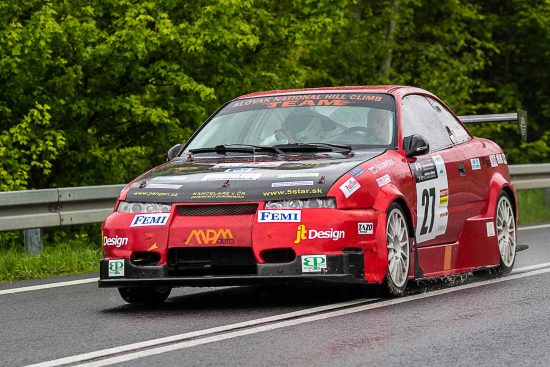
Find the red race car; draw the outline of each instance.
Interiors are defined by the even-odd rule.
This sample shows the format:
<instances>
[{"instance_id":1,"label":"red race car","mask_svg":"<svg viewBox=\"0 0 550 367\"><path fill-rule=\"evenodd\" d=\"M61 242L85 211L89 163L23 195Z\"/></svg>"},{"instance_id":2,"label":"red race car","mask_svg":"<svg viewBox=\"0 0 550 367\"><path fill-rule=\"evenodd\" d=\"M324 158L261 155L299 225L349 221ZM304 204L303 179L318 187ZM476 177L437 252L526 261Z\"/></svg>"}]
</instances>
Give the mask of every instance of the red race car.
<instances>
[{"instance_id":1,"label":"red race car","mask_svg":"<svg viewBox=\"0 0 550 367\"><path fill-rule=\"evenodd\" d=\"M515 261L517 230L516 193L510 179L506 158L499 146L489 140L473 137L462 122L504 121L509 115L468 116L460 119L434 95L419 88L395 86L367 86L262 92L242 96L225 104L200 127L186 144L179 144L170 149L168 162L145 173L129 184L120 194L115 211L103 223L103 257L101 264L99 287L118 287L123 300L132 303L164 302L173 286L212 286L312 281L382 284L391 295L401 296L410 280L437 277L485 269L502 274L510 272Z\"/></svg>"}]
</instances>

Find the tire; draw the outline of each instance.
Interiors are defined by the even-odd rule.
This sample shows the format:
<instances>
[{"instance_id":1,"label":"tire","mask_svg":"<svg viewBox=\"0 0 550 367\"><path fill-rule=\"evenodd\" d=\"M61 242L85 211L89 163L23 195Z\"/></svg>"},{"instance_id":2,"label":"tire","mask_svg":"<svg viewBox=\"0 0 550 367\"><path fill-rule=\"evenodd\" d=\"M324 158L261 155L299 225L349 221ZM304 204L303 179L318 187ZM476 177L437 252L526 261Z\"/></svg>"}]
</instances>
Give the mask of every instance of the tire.
<instances>
[{"instance_id":1,"label":"tire","mask_svg":"<svg viewBox=\"0 0 550 367\"><path fill-rule=\"evenodd\" d=\"M384 280L384 286L385 290L389 295L397 297L403 295L407 285L410 269L410 237L406 218L402 207L399 203L394 203L388 208L386 227L386 244L388 252L388 272Z\"/></svg>"},{"instance_id":2,"label":"tire","mask_svg":"<svg viewBox=\"0 0 550 367\"><path fill-rule=\"evenodd\" d=\"M504 275L509 273L512 271L515 261L517 241L517 229L514 210L509 196L506 192L502 191L499 196L497 203L495 215L495 225L500 257L500 265L493 270L496 275Z\"/></svg>"},{"instance_id":3,"label":"tire","mask_svg":"<svg viewBox=\"0 0 550 367\"><path fill-rule=\"evenodd\" d=\"M126 288L118 288L120 295L126 302L130 304L145 305L155 305L162 304L168 297L171 291L172 287L134 287L130 288L124 287Z\"/></svg>"}]
</instances>

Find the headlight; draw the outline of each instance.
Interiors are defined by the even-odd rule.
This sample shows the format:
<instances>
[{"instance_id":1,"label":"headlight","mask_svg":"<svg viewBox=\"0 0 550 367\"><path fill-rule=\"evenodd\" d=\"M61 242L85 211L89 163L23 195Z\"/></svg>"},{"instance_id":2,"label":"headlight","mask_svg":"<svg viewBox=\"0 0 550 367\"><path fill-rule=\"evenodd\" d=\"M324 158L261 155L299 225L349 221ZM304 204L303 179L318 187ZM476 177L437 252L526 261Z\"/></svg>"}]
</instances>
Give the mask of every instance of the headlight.
<instances>
[{"instance_id":1,"label":"headlight","mask_svg":"<svg viewBox=\"0 0 550 367\"><path fill-rule=\"evenodd\" d=\"M170 212L171 208L171 204L153 203L145 203L133 202L129 203L124 201L120 201L119 206L118 204L117 212L136 213L153 213Z\"/></svg>"},{"instance_id":2,"label":"headlight","mask_svg":"<svg viewBox=\"0 0 550 367\"><path fill-rule=\"evenodd\" d=\"M270 201L266 203L266 209L291 209L314 208L336 208L336 203L334 198L331 197L327 198L300 199L287 200L275 201Z\"/></svg>"}]
</instances>

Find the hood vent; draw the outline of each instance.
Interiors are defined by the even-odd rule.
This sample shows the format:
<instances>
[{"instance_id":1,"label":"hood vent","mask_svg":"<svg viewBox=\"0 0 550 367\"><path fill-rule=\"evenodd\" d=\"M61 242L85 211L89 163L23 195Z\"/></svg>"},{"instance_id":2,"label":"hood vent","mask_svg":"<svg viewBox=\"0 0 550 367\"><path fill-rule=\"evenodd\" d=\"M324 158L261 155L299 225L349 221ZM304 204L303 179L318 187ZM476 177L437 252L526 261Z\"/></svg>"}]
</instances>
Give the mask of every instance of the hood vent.
<instances>
[{"instance_id":1,"label":"hood vent","mask_svg":"<svg viewBox=\"0 0 550 367\"><path fill-rule=\"evenodd\" d=\"M255 214L258 208L258 204L226 204L224 205L189 205L187 206L181 205L177 207L177 211L180 216L216 216L239 215L246 215Z\"/></svg>"}]
</instances>

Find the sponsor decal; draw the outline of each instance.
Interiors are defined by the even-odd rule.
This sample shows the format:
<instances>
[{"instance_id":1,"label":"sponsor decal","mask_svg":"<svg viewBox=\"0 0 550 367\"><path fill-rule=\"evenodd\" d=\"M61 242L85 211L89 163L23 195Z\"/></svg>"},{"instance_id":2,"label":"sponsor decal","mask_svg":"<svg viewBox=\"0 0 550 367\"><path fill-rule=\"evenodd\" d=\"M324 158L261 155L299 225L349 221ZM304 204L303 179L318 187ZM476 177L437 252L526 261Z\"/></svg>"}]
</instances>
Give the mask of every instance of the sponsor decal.
<instances>
[{"instance_id":1,"label":"sponsor decal","mask_svg":"<svg viewBox=\"0 0 550 367\"><path fill-rule=\"evenodd\" d=\"M126 237L118 237L118 235L114 237L110 237L104 236L103 239L103 245L106 246L114 246L118 248L122 246L124 246L128 244L128 238Z\"/></svg>"},{"instance_id":2,"label":"sponsor decal","mask_svg":"<svg viewBox=\"0 0 550 367\"><path fill-rule=\"evenodd\" d=\"M278 222L282 223L287 222L301 222L301 210L258 210L258 222L263 223L271 223Z\"/></svg>"},{"instance_id":3,"label":"sponsor decal","mask_svg":"<svg viewBox=\"0 0 550 367\"><path fill-rule=\"evenodd\" d=\"M158 249L158 247L156 243L154 244L147 249L147 252L154 251L152 250Z\"/></svg>"},{"instance_id":4,"label":"sponsor decal","mask_svg":"<svg viewBox=\"0 0 550 367\"><path fill-rule=\"evenodd\" d=\"M417 183L423 182L434 179L438 179L438 170L436 169L436 165L433 158L422 158L411 164L411 168L416 179Z\"/></svg>"},{"instance_id":5,"label":"sponsor decal","mask_svg":"<svg viewBox=\"0 0 550 367\"><path fill-rule=\"evenodd\" d=\"M383 170L389 167L394 165L395 163L394 161L390 159L391 160L386 160L379 163L374 166L370 167L369 170L371 173L375 173L381 170Z\"/></svg>"},{"instance_id":6,"label":"sponsor decal","mask_svg":"<svg viewBox=\"0 0 550 367\"><path fill-rule=\"evenodd\" d=\"M313 272L321 272L327 269L327 264L326 255L308 255L304 256L301 256L302 264L302 273Z\"/></svg>"},{"instance_id":7,"label":"sponsor decal","mask_svg":"<svg viewBox=\"0 0 550 367\"><path fill-rule=\"evenodd\" d=\"M268 109L283 108L309 108L315 106L325 106L329 107L333 106L368 107L373 107L388 110L394 103L390 96L386 95L369 93L341 93L298 94L277 96L265 96L253 98L248 98L235 101L229 104L220 111L217 115L223 115L238 112Z\"/></svg>"},{"instance_id":8,"label":"sponsor decal","mask_svg":"<svg viewBox=\"0 0 550 367\"><path fill-rule=\"evenodd\" d=\"M440 212L440 218L443 217L447 217L448 215L448 211L443 211L445 212Z\"/></svg>"},{"instance_id":9,"label":"sponsor decal","mask_svg":"<svg viewBox=\"0 0 550 367\"><path fill-rule=\"evenodd\" d=\"M470 159L471 165L472 170L480 170L481 168L481 166L479 158L472 158L474 159Z\"/></svg>"},{"instance_id":10,"label":"sponsor decal","mask_svg":"<svg viewBox=\"0 0 550 367\"><path fill-rule=\"evenodd\" d=\"M341 239L345 237L345 231L338 231L331 228L329 230L321 231L313 229L307 230L305 225L302 224L297 227L296 238L294 242L295 244L299 244L302 240L321 239L331 239L334 241Z\"/></svg>"},{"instance_id":11,"label":"sponsor decal","mask_svg":"<svg viewBox=\"0 0 550 367\"><path fill-rule=\"evenodd\" d=\"M246 194L246 192L240 192L223 191L221 192L192 192L190 199L244 199Z\"/></svg>"},{"instance_id":12,"label":"sponsor decal","mask_svg":"<svg viewBox=\"0 0 550 367\"><path fill-rule=\"evenodd\" d=\"M178 195L178 193L160 192L135 192L134 191L133 196L146 196L165 197L177 197Z\"/></svg>"},{"instance_id":13,"label":"sponsor decal","mask_svg":"<svg viewBox=\"0 0 550 367\"><path fill-rule=\"evenodd\" d=\"M124 260L120 259L116 260L109 260L108 263L108 276L113 277L119 277L124 276Z\"/></svg>"},{"instance_id":14,"label":"sponsor decal","mask_svg":"<svg viewBox=\"0 0 550 367\"><path fill-rule=\"evenodd\" d=\"M308 177L318 177L319 175L319 173L286 173L284 174L280 174L276 177L281 178L289 178Z\"/></svg>"},{"instance_id":15,"label":"sponsor decal","mask_svg":"<svg viewBox=\"0 0 550 367\"><path fill-rule=\"evenodd\" d=\"M358 223L358 234L373 234L373 223L360 223L362 222Z\"/></svg>"},{"instance_id":16,"label":"sponsor decal","mask_svg":"<svg viewBox=\"0 0 550 367\"><path fill-rule=\"evenodd\" d=\"M272 108L277 108L319 106L344 106L349 104L361 106L365 104L359 102L381 102L383 98L381 95L361 94L349 94L309 94L268 97L252 98L239 101L232 104L228 109L233 109L237 108L241 109L245 108L245 110L256 109L263 107Z\"/></svg>"},{"instance_id":17,"label":"sponsor decal","mask_svg":"<svg viewBox=\"0 0 550 367\"><path fill-rule=\"evenodd\" d=\"M440 190L440 196L439 205L442 206L448 206L448 188L446 188Z\"/></svg>"},{"instance_id":18,"label":"sponsor decal","mask_svg":"<svg viewBox=\"0 0 550 367\"><path fill-rule=\"evenodd\" d=\"M147 226L151 226L166 225L170 216L170 213L161 213L157 214L142 214L136 215L132 221L130 227Z\"/></svg>"},{"instance_id":19,"label":"sponsor decal","mask_svg":"<svg viewBox=\"0 0 550 367\"><path fill-rule=\"evenodd\" d=\"M290 189L277 191L273 191L263 192L263 196L266 197L270 196L289 195L294 195L315 194L323 194L323 190L321 188L318 188L314 189Z\"/></svg>"},{"instance_id":20,"label":"sponsor decal","mask_svg":"<svg viewBox=\"0 0 550 367\"><path fill-rule=\"evenodd\" d=\"M498 163L495 155L490 155L490 159L491 167L495 167L499 164Z\"/></svg>"},{"instance_id":21,"label":"sponsor decal","mask_svg":"<svg viewBox=\"0 0 550 367\"><path fill-rule=\"evenodd\" d=\"M390 178L389 174L387 174L383 176L376 179L376 181L379 187L381 187L391 182L391 178Z\"/></svg>"},{"instance_id":22,"label":"sponsor decal","mask_svg":"<svg viewBox=\"0 0 550 367\"><path fill-rule=\"evenodd\" d=\"M499 164L503 164L504 162L501 154L497 154L496 157L497 163Z\"/></svg>"},{"instance_id":23,"label":"sponsor decal","mask_svg":"<svg viewBox=\"0 0 550 367\"><path fill-rule=\"evenodd\" d=\"M488 222L486 223L487 237L490 237L495 236L495 232L494 223L492 222Z\"/></svg>"},{"instance_id":24,"label":"sponsor decal","mask_svg":"<svg viewBox=\"0 0 550 367\"><path fill-rule=\"evenodd\" d=\"M239 181L256 180L263 174L259 173L245 173L232 172L228 173L214 173L206 174L200 181L217 181L234 180Z\"/></svg>"},{"instance_id":25,"label":"sponsor decal","mask_svg":"<svg viewBox=\"0 0 550 367\"><path fill-rule=\"evenodd\" d=\"M240 162L238 163L223 163L217 164L211 167L212 169L225 168L251 167L267 167L265 168L274 167L278 167L284 163L285 162Z\"/></svg>"},{"instance_id":26,"label":"sponsor decal","mask_svg":"<svg viewBox=\"0 0 550 367\"><path fill-rule=\"evenodd\" d=\"M183 176L179 175L181 176L160 176L154 177L149 179L149 181L154 181L173 182L179 182L184 181L189 177L187 176Z\"/></svg>"},{"instance_id":27,"label":"sponsor decal","mask_svg":"<svg viewBox=\"0 0 550 367\"><path fill-rule=\"evenodd\" d=\"M163 183L149 183L147 184L146 184L145 188L152 189L171 189L176 190L181 188L183 186L182 185Z\"/></svg>"},{"instance_id":28,"label":"sponsor decal","mask_svg":"<svg viewBox=\"0 0 550 367\"><path fill-rule=\"evenodd\" d=\"M266 103L265 107L269 109L280 107L278 108L313 106L345 106L351 104L351 102L345 100L339 99L323 99L319 100L312 100L296 101L274 102Z\"/></svg>"},{"instance_id":29,"label":"sponsor decal","mask_svg":"<svg viewBox=\"0 0 550 367\"><path fill-rule=\"evenodd\" d=\"M225 172L249 172L253 170L253 168L229 168L224 171Z\"/></svg>"},{"instance_id":30,"label":"sponsor decal","mask_svg":"<svg viewBox=\"0 0 550 367\"><path fill-rule=\"evenodd\" d=\"M507 165L507 162L505 154L502 154L502 159L505 165L506 163Z\"/></svg>"},{"instance_id":31,"label":"sponsor decal","mask_svg":"<svg viewBox=\"0 0 550 367\"><path fill-rule=\"evenodd\" d=\"M290 182L276 182L272 183L271 187L279 187L298 186L311 186L313 185L313 181L292 181Z\"/></svg>"},{"instance_id":32,"label":"sponsor decal","mask_svg":"<svg viewBox=\"0 0 550 367\"><path fill-rule=\"evenodd\" d=\"M185 244L188 244L194 239L196 243L202 245L225 244L234 244L234 238L232 233L230 229L222 229L218 230L208 229L206 230L192 230L186 240Z\"/></svg>"},{"instance_id":33,"label":"sponsor decal","mask_svg":"<svg viewBox=\"0 0 550 367\"><path fill-rule=\"evenodd\" d=\"M365 172L365 169L363 167L359 166L356 167L349 171L349 174L356 178L358 177Z\"/></svg>"},{"instance_id":34,"label":"sponsor decal","mask_svg":"<svg viewBox=\"0 0 550 367\"><path fill-rule=\"evenodd\" d=\"M361 186L357 180L354 179L356 178L351 177L343 184L339 187L340 189L343 193L346 198L349 198L354 192L358 190Z\"/></svg>"}]
</instances>

